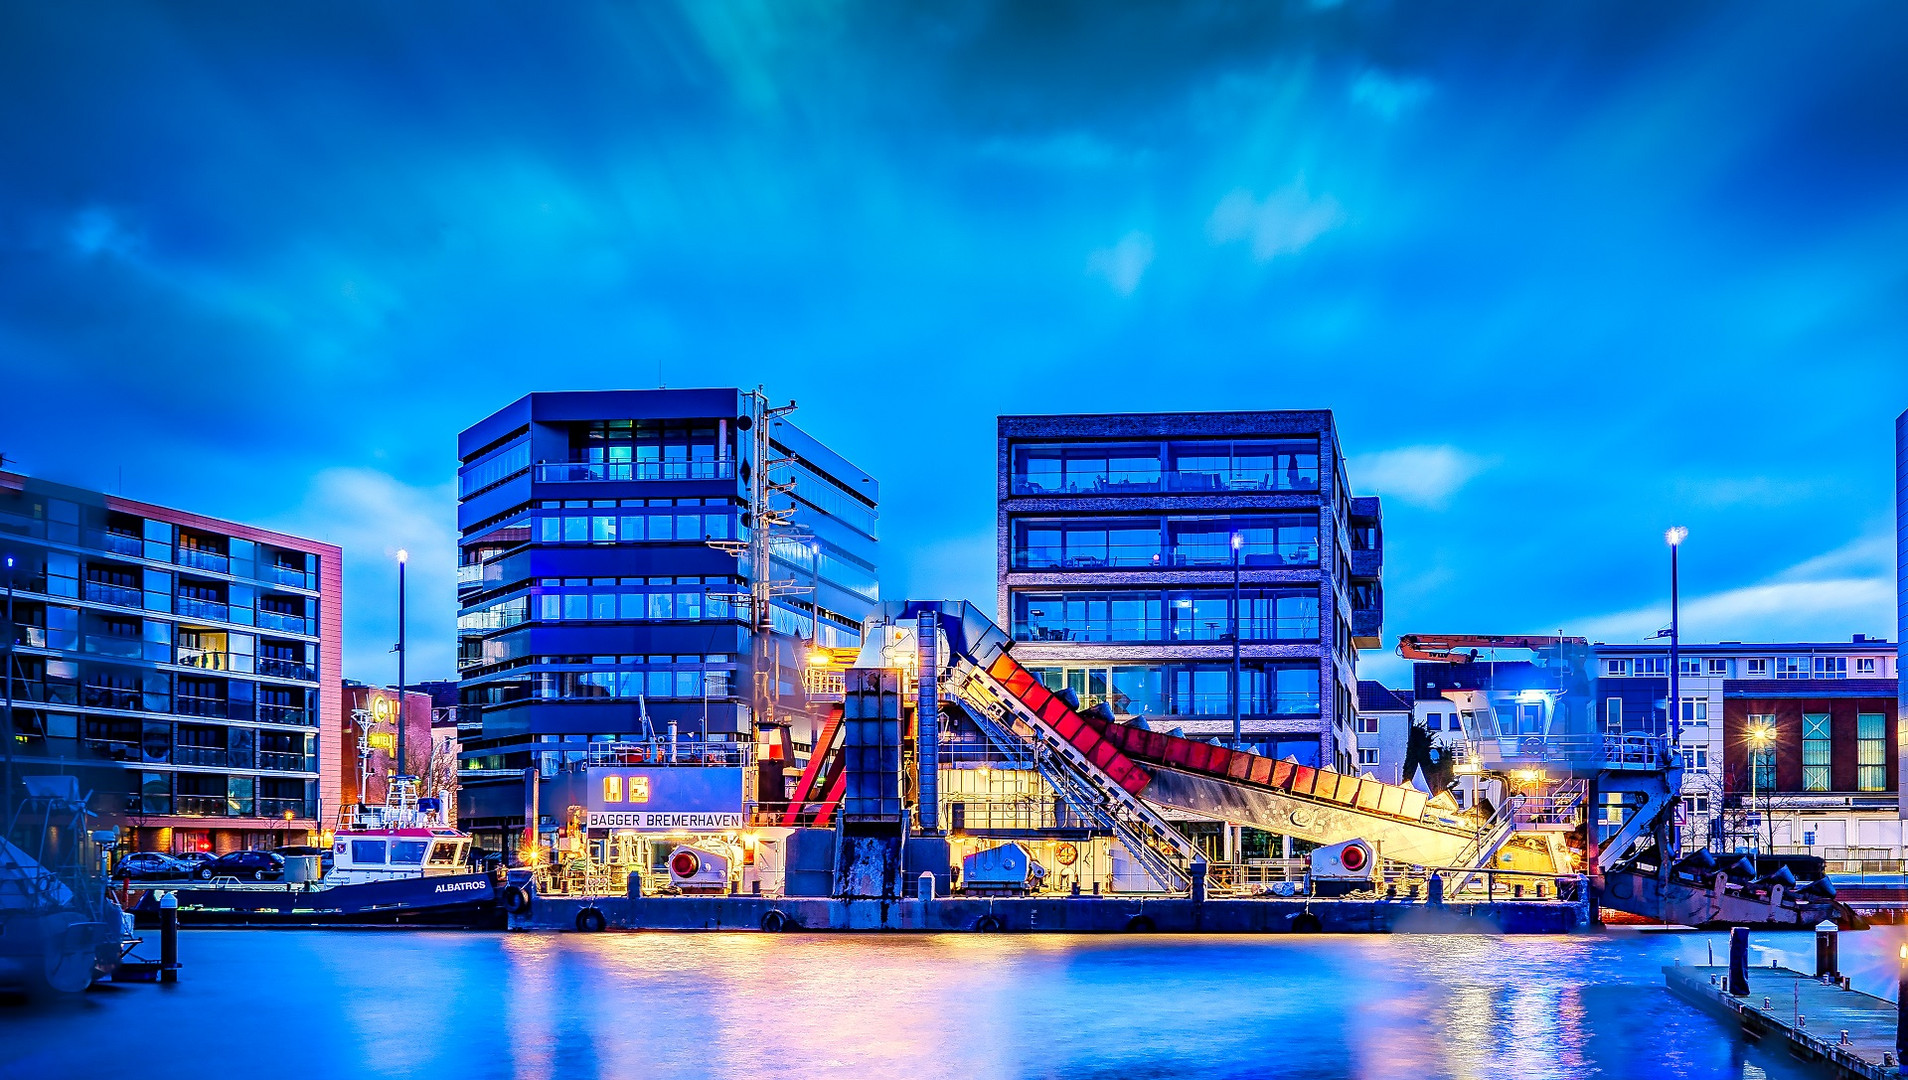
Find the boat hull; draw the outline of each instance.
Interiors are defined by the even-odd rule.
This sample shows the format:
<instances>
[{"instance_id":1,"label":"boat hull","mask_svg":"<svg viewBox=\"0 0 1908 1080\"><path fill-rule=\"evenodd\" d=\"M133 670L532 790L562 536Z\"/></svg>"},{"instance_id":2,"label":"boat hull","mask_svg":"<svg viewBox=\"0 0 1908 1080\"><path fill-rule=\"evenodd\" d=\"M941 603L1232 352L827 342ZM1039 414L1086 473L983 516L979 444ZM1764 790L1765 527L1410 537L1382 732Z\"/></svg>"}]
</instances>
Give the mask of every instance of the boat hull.
<instances>
[{"instance_id":1,"label":"boat hull","mask_svg":"<svg viewBox=\"0 0 1908 1080\"><path fill-rule=\"evenodd\" d=\"M327 886L267 885L186 885L176 890L180 925L204 927L274 925L295 926L429 926L479 928L503 927L505 919L498 903L496 882L486 874L459 874ZM134 908L139 927L158 925L158 887L153 888Z\"/></svg>"}]
</instances>

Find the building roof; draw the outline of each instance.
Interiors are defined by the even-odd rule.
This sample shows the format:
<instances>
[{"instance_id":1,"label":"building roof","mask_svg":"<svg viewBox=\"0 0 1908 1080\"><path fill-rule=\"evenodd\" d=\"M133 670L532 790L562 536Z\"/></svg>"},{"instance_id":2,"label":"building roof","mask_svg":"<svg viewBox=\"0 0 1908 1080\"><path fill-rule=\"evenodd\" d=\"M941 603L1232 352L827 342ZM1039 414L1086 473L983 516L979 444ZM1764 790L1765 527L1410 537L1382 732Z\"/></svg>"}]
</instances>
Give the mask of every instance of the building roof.
<instances>
[{"instance_id":1,"label":"building roof","mask_svg":"<svg viewBox=\"0 0 1908 1080\"><path fill-rule=\"evenodd\" d=\"M1412 690L1396 690L1385 687L1375 680L1359 680L1357 686L1358 708L1366 712L1411 712L1416 696Z\"/></svg>"},{"instance_id":2,"label":"building roof","mask_svg":"<svg viewBox=\"0 0 1908 1080\"><path fill-rule=\"evenodd\" d=\"M1870 649L1893 652L1897 646L1887 639L1856 633L1849 641L1829 642L1752 642L1730 641L1706 643L1684 641L1679 643L1679 651L1689 653L1737 655L1751 653L1793 651L1818 651L1841 652ZM1593 648L1600 654L1668 654L1669 644L1666 639L1634 644L1595 642Z\"/></svg>"}]
</instances>

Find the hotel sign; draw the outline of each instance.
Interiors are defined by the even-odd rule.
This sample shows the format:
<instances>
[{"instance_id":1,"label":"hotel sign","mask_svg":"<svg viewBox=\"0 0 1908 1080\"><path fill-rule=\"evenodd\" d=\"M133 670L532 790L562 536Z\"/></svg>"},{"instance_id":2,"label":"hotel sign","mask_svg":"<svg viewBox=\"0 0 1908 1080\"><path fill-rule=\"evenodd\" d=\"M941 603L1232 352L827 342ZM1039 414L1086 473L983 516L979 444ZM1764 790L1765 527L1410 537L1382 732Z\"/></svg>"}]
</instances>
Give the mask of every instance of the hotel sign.
<instances>
[{"instance_id":1,"label":"hotel sign","mask_svg":"<svg viewBox=\"0 0 1908 1080\"><path fill-rule=\"evenodd\" d=\"M592 767L587 772L588 782L586 827L595 828L646 830L711 830L741 828L744 823L744 769L721 767L661 767Z\"/></svg>"}]
</instances>

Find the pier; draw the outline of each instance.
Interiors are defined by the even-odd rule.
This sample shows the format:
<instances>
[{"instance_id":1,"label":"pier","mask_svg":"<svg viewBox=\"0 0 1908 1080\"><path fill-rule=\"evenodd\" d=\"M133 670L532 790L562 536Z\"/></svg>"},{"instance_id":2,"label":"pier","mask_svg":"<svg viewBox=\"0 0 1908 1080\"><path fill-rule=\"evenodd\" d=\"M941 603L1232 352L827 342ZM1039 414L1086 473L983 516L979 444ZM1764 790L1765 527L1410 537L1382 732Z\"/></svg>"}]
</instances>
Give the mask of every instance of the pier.
<instances>
[{"instance_id":1,"label":"pier","mask_svg":"<svg viewBox=\"0 0 1908 1080\"><path fill-rule=\"evenodd\" d=\"M1740 1029L1744 1039L1770 1047L1782 1046L1792 1058L1821 1065L1822 1076L1896 1079L1901 1074L1896 1060L1897 1006L1893 1002L1844 987L1837 981L1781 967L1747 968L1747 994L1730 994L1727 966L1673 966L1662 969L1671 992Z\"/></svg>"}]
</instances>

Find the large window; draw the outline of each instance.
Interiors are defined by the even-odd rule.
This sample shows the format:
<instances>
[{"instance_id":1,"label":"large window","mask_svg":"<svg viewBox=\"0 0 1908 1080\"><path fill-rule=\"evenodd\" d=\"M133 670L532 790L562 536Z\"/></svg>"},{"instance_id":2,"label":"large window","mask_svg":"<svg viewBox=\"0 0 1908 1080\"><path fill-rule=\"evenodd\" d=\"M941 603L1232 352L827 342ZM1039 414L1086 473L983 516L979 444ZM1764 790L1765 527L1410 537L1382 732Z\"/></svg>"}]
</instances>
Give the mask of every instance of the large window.
<instances>
[{"instance_id":1,"label":"large window","mask_svg":"<svg viewBox=\"0 0 1908 1080\"><path fill-rule=\"evenodd\" d=\"M1016 594L1014 598L1014 634L1017 640L1105 642L1140 642L1164 640L1165 632L1162 595L1157 592L1125 592L1117 593L1058 593Z\"/></svg>"},{"instance_id":2,"label":"large window","mask_svg":"<svg viewBox=\"0 0 1908 1080\"><path fill-rule=\"evenodd\" d=\"M1803 791L1829 791L1831 782L1831 751L1830 716L1826 713L1803 713L1802 738Z\"/></svg>"},{"instance_id":3,"label":"large window","mask_svg":"<svg viewBox=\"0 0 1908 1080\"><path fill-rule=\"evenodd\" d=\"M1857 719L1857 791L1882 791L1886 789L1886 748L1885 713L1859 713Z\"/></svg>"},{"instance_id":4,"label":"large window","mask_svg":"<svg viewBox=\"0 0 1908 1080\"><path fill-rule=\"evenodd\" d=\"M1197 440L1023 444L1013 448L1011 490L1018 495L1158 492L1212 492L1238 490L1317 490L1319 445L1316 438L1283 439Z\"/></svg>"},{"instance_id":5,"label":"large window","mask_svg":"<svg viewBox=\"0 0 1908 1080\"><path fill-rule=\"evenodd\" d=\"M1084 708L1105 700L1117 715L1231 716L1231 668L1229 663L1099 667L1052 667L1031 669L1049 688L1073 688ZM1283 664L1254 661L1242 668L1240 710L1244 716L1316 714L1320 706L1318 667L1310 664Z\"/></svg>"},{"instance_id":6,"label":"large window","mask_svg":"<svg viewBox=\"0 0 1908 1080\"><path fill-rule=\"evenodd\" d=\"M1285 515L1223 518L1168 519L1167 526L1174 566L1229 566L1233 560L1232 539L1236 533L1240 539L1239 564L1248 567L1317 565L1318 559L1317 518L1309 516Z\"/></svg>"},{"instance_id":7,"label":"large window","mask_svg":"<svg viewBox=\"0 0 1908 1080\"><path fill-rule=\"evenodd\" d=\"M1158 443L1138 444L1033 445L1016 447L1014 457L1013 489L1015 494L1040 494L1139 491L1159 491L1161 476L1160 452Z\"/></svg>"},{"instance_id":8,"label":"large window","mask_svg":"<svg viewBox=\"0 0 1908 1080\"><path fill-rule=\"evenodd\" d=\"M1216 589L1131 592L1015 592L1013 599L1013 632L1015 640L1105 642L1229 642L1233 627L1231 589ZM1318 593L1314 590L1241 589L1239 633L1244 641L1317 641L1320 633Z\"/></svg>"}]
</instances>

